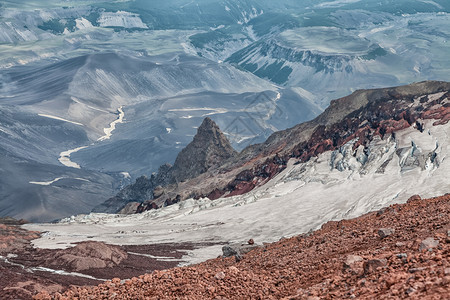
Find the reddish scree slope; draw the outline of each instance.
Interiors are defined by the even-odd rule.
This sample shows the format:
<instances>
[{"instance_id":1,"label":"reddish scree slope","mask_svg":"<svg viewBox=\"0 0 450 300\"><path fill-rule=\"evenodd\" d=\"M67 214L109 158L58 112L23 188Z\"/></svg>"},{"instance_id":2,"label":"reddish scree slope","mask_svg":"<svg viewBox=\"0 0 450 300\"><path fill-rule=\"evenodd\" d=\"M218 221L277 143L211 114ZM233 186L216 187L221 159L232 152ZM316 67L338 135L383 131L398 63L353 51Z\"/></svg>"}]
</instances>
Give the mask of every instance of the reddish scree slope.
<instances>
[{"instance_id":1,"label":"reddish scree slope","mask_svg":"<svg viewBox=\"0 0 450 300\"><path fill-rule=\"evenodd\" d=\"M40 293L35 299L119 299L278 299L282 298L289 299L374 298L399 298L410 297L414 299L445 299L450 293L450 194L433 199L422 200L417 196L411 197L407 204L393 205L378 212L373 212L355 219L327 223L319 230L310 235L302 235L263 246L247 254L238 262L233 258L217 258L198 265L155 272L128 280L122 283L118 278L95 287L73 287L63 294L54 294ZM383 233L389 235L382 238Z\"/></svg>"}]
</instances>

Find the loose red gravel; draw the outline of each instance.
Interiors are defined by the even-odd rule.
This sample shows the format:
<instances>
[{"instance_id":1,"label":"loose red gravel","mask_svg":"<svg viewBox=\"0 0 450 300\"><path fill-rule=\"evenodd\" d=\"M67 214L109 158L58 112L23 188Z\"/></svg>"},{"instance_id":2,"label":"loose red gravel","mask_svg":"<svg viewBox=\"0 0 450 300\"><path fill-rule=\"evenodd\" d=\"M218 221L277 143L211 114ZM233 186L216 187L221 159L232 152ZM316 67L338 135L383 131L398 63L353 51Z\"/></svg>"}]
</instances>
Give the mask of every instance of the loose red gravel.
<instances>
[{"instance_id":1,"label":"loose red gravel","mask_svg":"<svg viewBox=\"0 0 450 300\"><path fill-rule=\"evenodd\" d=\"M42 292L33 298L38 299L283 299L341 299L345 298L378 299L392 299L409 297L413 299L450 299L450 194L441 197L423 200L418 197L413 198L405 204L396 204L377 212L370 213L355 219L329 222L323 225L321 229L309 235L301 235L263 246L243 256L239 263L233 258L217 258L197 265L160 271L133 278L124 282L117 278L94 287L73 287L62 294ZM379 229L389 229L379 235Z\"/></svg>"}]
</instances>

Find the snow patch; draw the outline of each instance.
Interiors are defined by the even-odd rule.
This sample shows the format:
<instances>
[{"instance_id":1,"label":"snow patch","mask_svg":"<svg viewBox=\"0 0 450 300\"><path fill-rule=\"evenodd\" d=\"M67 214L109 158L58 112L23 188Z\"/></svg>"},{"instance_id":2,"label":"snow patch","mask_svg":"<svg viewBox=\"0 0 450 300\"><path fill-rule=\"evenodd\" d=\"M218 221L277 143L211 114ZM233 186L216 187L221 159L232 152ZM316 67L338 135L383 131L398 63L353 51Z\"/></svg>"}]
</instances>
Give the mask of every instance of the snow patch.
<instances>
[{"instance_id":1,"label":"snow patch","mask_svg":"<svg viewBox=\"0 0 450 300\"><path fill-rule=\"evenodd\" d=\"M48 186L64 178L62 177L58 177L53 180L44 182L31 181L28 183L32 184L46 186Z\"/></svg>"},{"instance_id":2,"label":"snow patch","mask_svg":"<svg viewBox=\"0 0 450 300\"><path fill-rule=\"evenodd\" d=\"M118 109L119 116L117 119L110 123L110 127L109 128L105 128L104 131L105 135L99 138L98 141L103 141L109 139L112 135L112 133L115 129L117 124L123 123L124 119L124 115L123 106L120 106Z\"/></svg>"},{"instance_id":3,"label":"snow patch","mask_svg":"<svg viewBox=\"0 0 450 300\"><path fill-rule=\"evenodd\" d=\"M76 23L76 27L80 30L81 30L94 27L90 21L82 17L80 19L76 19L75 21Z\"/></svg>"},{"instance_id":4,"label":"snow patch","mask_svg":"<svg viewBox=\"0 0 450 300\"><path fill-rule=\"evenodd\" d=\"M158 261L179 261L179 259L171 257L157 256L146 254L139 253L133 252L126 252L129 254L140 256L156 259Z\"/></svg>"},{"instance_id":5,"label":"snow patch","mask_svg":"<svg viewBox=\"0 0 450 300\"><path fill-rule=\"evenodd\" d=\"M131 175L127 172L122 172L120 173L124 178L128 179L131 178Z\"/></svg>"},{"instance_id":6,"label":"snow patch","mask_svg":"<svg viewBox=\"0 0 450 300\"><path fill-rule=\"evenodd\" d=\"M202 114L201 116L204 117L217 114L223 114L228 112L228 110L223 108L214 108L202 107L200 108L186 108L174 109L170 109L167 111L175 112L179 112L198 111L210 111L210 112ZM192 116L188 116L186 117L181 117L187 119L192 118Z\"/></svg>"},{"instance_id":7,"label":"snow patch","mask_svg":"<svg viewBox=\"0 0 450 300\"><path fill-rule=\"evenodd\" d=\"M70 123L81 126L85 126L84 125L78 122L72 121L62 118L59 117L46 114L37 114L40 116L44 117L58 120Z\"/></svg>"},{"instance_id":8,"label":"snow patch","mask_svg":"<svg viewBox=\"0 0 450 300\"><path fill-rule=\"evenodd\" d=\"M74 178L74 179L87 182L91 182L89 180L82 178L76 177L78 178Z\"/></svg>"},{"instance_id":9,"label":"snow patch","mask_svg":"<svg viewBox=\"0 0 450 300\"><path fill-rule=\"evenodd\" d=\"M116 12L103 12L98 20L100 27L114 27L133 28L137 28L148 29L147 25L143 23L138 14L136 14L124 11L118 11Z\"/></svg>"},{"instance_id":10,"label":"snow patch","mask_svg":"<svg viewBox=\"0 0 450 300\"><path fill-rule=\"evenodd\" d=\"M94 107L89 105L82 102L77 98L72 96L71 99L73 101L76 103L80 104L90 109L106 113L110 113L108 111Z\"/></svg>"},{"instance_id":11,"label":"snow patch","mask_svg":"<svg viewBox=\"0 0 450 300\"><path fill-rule=\"evenodd\" d=\"M424 3L433 5L438 8L440 9L444 9L444 7L443 7L439 4L434 1L430 0L419 0L419 1Z\"/></svg>"},{"instance_id":12,"label":"snow patch","mask_svg":"<svg viewBox=\"0 0 450 300\"><path fill-rule=\"evenodd\" d=\"M27 267L21 264L15 263L8 260L9 256L8 254L8 257L0 256L0 260L8 264L19 267L28 271L31 273L35 272L35 271L52 273L58 275L73 276L85 278L102 281L107 281L106 279L102 279L96 278L92 276L76 272L68 272L61 270L57 270L49 268L43 267Z\"/></svg>"},{"instance_id":13,"label":"snow patch","mask_svg":"<svg viewBox=\"0 0 450 300\"><path fill-rule=\"evenodd\" d=\"M83 146L77 148L61 152L60 155L59 159L60 163L68 167L79 169L81 169L81 167L80 165L76 163L71 161L70 158L71 154L79 151L88 147L89 146Z\"/></svg>"},{"instance_id":14,"label":"snow patch","mask_svg":"<svg viewBox=\"0 0 450 300\"><path fill-rule=\"evenodd\" d=\"M315 7L324 8L333 8L345 6L345 5L359 2L362 0L337 0L335 1L325 2L315 5Z\"/></svg>"}]
</instances>

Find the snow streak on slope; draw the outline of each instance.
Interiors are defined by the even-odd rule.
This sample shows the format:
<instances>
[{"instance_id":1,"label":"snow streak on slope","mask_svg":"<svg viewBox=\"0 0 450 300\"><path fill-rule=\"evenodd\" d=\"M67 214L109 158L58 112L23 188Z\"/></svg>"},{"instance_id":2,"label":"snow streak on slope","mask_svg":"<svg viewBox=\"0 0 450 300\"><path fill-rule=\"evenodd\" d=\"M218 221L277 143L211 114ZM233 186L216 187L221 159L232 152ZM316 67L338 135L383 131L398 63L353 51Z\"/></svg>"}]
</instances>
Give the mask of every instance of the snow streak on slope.
<instances>
[{"instance_id":1,"label":"snow streak on slope","mask_svg":"<svg viewBox=\"0 0 450 300\"><path fill-rule=\"evenodd\" d=\"M48 186L64 178L62 177L57 177L59 178L55 178L54 180L43 182L30 181L29 183L32 184L39 185Z\"/></svg>"},{"instance_id":2,"label":"snow streak on slope","mask_svg":"<svg viewBox=\"0 0 450 300\"><path fill-rule=\"evenodd\" d=\"M70 158L71 154L72 154L88 147L89 146L83 146L81 147L77 147L77 148L61 152L60 155L59 159L60 163L68 167L76 168L79 169L81 168L79 164L76 163L71 161Z\"/></svg>"},{"instance_id":3,"label":"snow streak on slope","mask_svg":"<svg viewBox=\"0 0 450 300\"><path fill-rule=\"evenodd\" d=\"M37 115L41 116L54 119L62 121L71 123L77 125L83 126L84 125L78 122L68 120L55 116L44 114L39 114Z\"/></svg>"},{"instance_id":4,"label":"snow streak on slope","mask_svg":"<svg viewBox=\"0 0 450 300\"><path fill-rule=\"evenodd\" d=\"M123 123L124 119L124 115L123 106L120 106L118 109L119 116L118 117L115 121L111 122L110 127L104 129L105 135L99 138L98 141L103 141L108 139L112 136L112 132L116 129L116 124Z\"/></svg>"},{"instance_id":5,"label":"snow streak on slope","mask_svg":"<svg viewBox=\"0 0 450 300\"><path fill-rule=\"evenodd\" d=\"M449 136L450 124L436 126L432 126L432 121L426 121L423 133L412 127L396 132L395 137L390 136L383 139L374 139L368 147L368 158L359 160L349 153L352 148L352 141L335 151L326 152L306 163L295 164L295 160L290 160L286 169L266 184L244 195L218 199L214 201L207 199L196 200L192 199L158 210L149 211L141 214L124 216L101 214L81 215L62 220L60 224L34 224L24 225L27 229L47 231L46 235L34 242L37 247L52 248L71 247L70 243L86 240L94 235L92 239L110 243L131 244L180 242L198 242L211 241L218 242L243 241L253 238L258 242L278 240L281 236L289 236L316 229L329 220L355 217L370 211L376 210L390 204L405 202L412 194L419 194L424 197L431 197L444 194L450 190L448 175L450 168L450 141ZM220 253L220 247L208 247L193 251L184 259L190 263L196 262L215 257Z\"/></svg>"}]
</instances>

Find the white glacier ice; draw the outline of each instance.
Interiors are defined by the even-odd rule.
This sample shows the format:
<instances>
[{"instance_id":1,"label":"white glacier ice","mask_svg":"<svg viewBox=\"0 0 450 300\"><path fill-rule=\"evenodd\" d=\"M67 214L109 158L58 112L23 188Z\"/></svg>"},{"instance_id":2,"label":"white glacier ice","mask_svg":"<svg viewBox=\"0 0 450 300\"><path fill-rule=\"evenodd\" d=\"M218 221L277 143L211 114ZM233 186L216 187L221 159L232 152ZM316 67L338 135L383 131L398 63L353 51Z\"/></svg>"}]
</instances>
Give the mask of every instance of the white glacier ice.
<instances>
[{"instance_id":1,"label":"white glacier ice","mask_svg":"<svg viewBox=\"0 0 450 300\"><path fill-rule=\"evenodd\" d=\"M139 16L139 15L132 13L124 11L118 11L116 12L103 12L98 20L101 27L112 27L135 28L148 28L146 24L143 23Z\"/></svg>"},{"instance_id":2,"label":"white glacier ice","mask_svg":"<svg viewBox=\"0 0 450 300\"><path fill-rule=\"evenodd\" d=\"M246 194L212 201L208 199L189 199L171 206L134 215L119 215L97 214L81 215L66 219L57 224L28 224L23 227L33 230L48 231L46 235L34 241L34 246L46 248L59 248L70 247L73 243L85 240L90 236L95 235L93 239L114 244L135 244L185 242L200 243L204 241L222 243L237 241L245 241L252 237L256 242L273 242L284 236L290 236L310 231L318 228L327 221L356 217L394 203L405 202L411 195L418 194L425 198L441 195L450 191L450 185L448 181L450 145L450 124L436 126L432 126L432 121L426 121L424 133L412 127L396 132L395 138L375 139L369 146L369 155L365 161L346 155L346 146L339 150L326 152L306 163L294 164L295 160L290 160L286 169L264 185ZM220 246L211 246L189 252L183 259L189 264L215 257L220 254ZM414 161L403 161L400 156L404 151L418 159L424 158L424 166L416 165ZM433 162L427 154L432 152L436 154Z\"/></svg>"}]
</instances>

